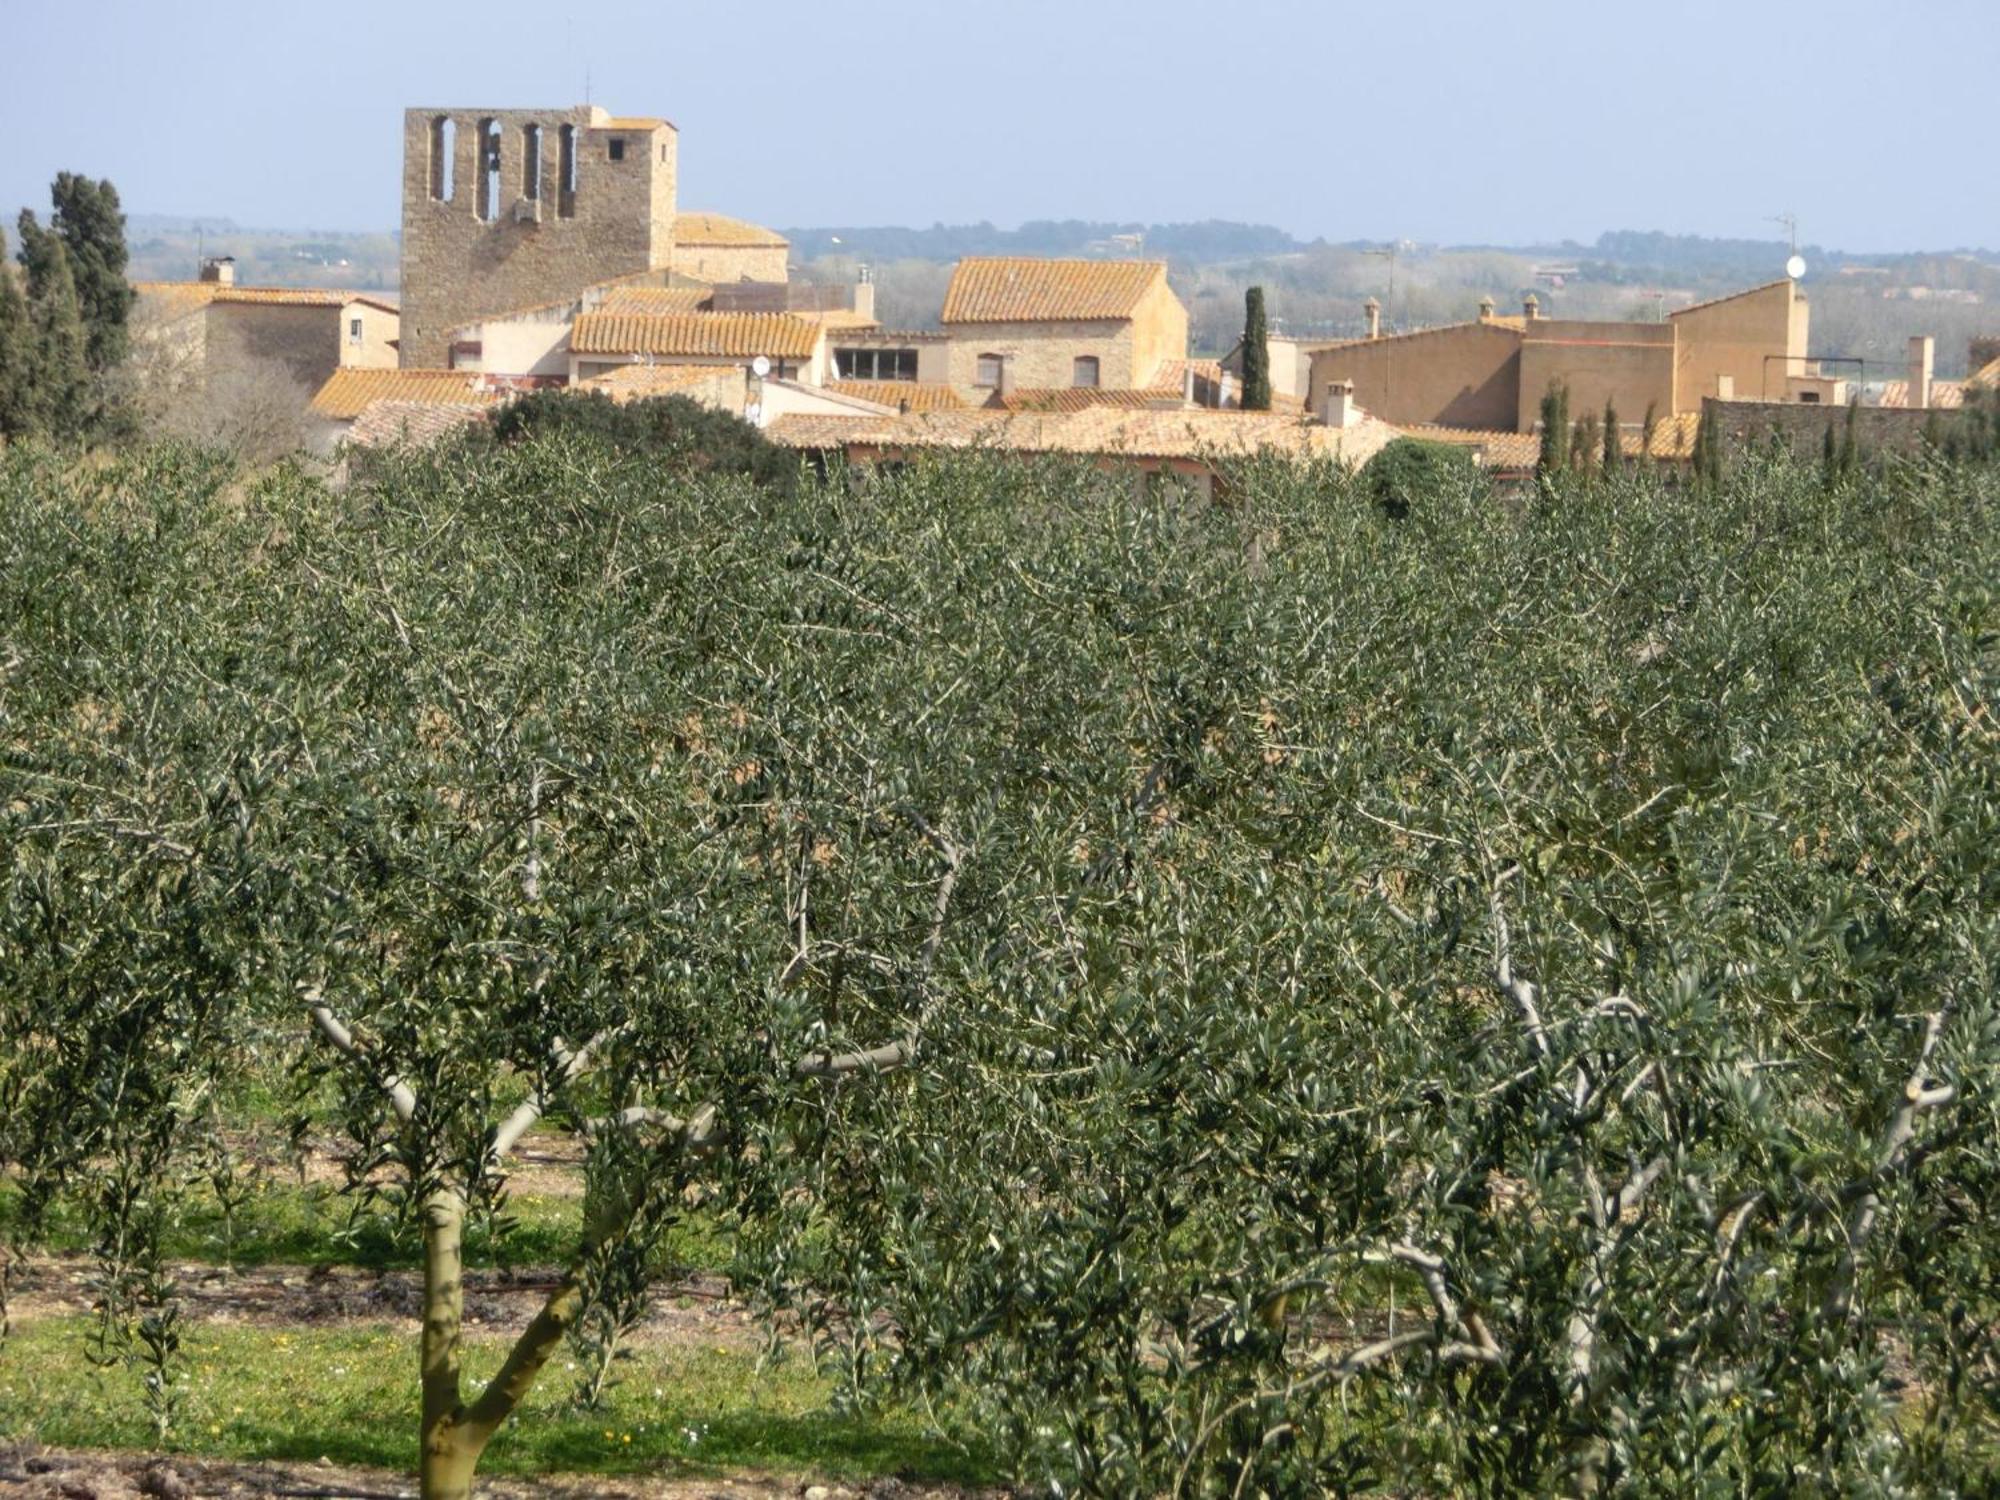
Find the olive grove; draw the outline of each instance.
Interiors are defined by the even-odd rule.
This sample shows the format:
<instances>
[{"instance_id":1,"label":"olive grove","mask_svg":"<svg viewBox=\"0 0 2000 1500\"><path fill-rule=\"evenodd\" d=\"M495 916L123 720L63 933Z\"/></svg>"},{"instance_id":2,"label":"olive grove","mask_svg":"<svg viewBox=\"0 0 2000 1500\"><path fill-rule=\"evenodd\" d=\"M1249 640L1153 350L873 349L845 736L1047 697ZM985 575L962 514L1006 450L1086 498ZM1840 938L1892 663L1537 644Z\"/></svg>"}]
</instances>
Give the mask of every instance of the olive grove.
<instances>
[{"instance_id":1,"label":"olive grove","mask_svg":"<svg viewBox=\"0 0 2000 1500\"><path fill-rule=\"evenodd\" d=\"M561 435L390 461L342 492L286 468L244 486L221 462L174 449L82 469L24 449L0 457L0 1162L23 1186L22 1241L55 1202L81 1202L99 1232L103 1320L172 1408L175 1297L153 1247L227 1075L273 1044L340 1125L352 1191L386 1196L422 1228L426 1269L411 1411L425 1496L458 1496L563 1339L643 1273L648 1246L699 1190L728 1215L738 1281L871 1393L918 1397L981 1433L1022 1483L1098 1494L1934 1492L1972 1485L1997 1443L1995 875L1995 470L1937 458L1829 478L1758 459L1699 491L1641 473L1502 496L1455 470L1389 508L1342 472L1248 466L1223 506L1135 492L1123 475L978 457L878 478L776 485L677 473ZM502 1214L513 1153L549 1130L584 1142L590 1195L571 1263L494 1375L462 1369L460 1246L469 1218Z\"/></svg>"}]
</instances>

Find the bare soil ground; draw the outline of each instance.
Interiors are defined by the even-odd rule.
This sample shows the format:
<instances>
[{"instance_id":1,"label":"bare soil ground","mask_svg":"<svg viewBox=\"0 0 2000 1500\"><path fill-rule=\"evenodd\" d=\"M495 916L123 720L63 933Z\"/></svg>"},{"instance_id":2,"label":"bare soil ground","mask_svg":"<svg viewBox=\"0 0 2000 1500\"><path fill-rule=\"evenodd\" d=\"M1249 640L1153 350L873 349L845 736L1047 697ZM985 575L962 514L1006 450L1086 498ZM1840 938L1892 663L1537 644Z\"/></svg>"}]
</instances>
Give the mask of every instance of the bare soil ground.
<instances>
[{"instance_id":1,"label":"bare soil ground","mask_svg":"<svg viewBox=\"0 0 2000 1500\"><path fill-rule=\"evenodd\" d=\"M317 1463L269 1463L32 1448L0 1449L0 1495L12 1500L264 1500L410 1500L417 1492L410 1477L395 1472ZM1002 1491L971 1491L954 1486L915 1486L894 1478L833 1486L785 1476L737 1476L699 1479L583 1478L491 1479L477 1489L484 1500L983 1500L1000 1500Z\"/></svg>"},{"instance_id":2,"label":"bare soil ground","mask_svg":"<svg viewBox=\"0 0 2000 1500\"><path fill-rule=\"evenodd\" d=\"M414 1270L378 1270L331 1266L266 1265L229 1271L195 1261L173 1265L185 1317L199 1321L276 1325L387 1324L415 1331L420 1316L421 1273ZM635 1341L755 1350L764 1342L760 1323L748 1309L728 1296L723 1281L713 1276L693 1275L677 1281L656 1283L650 1313L634 1334ZM469 1331L515 1332L531 1318L557 1280L549 1267L465 1272L465 1321ZM87 1313L92 1310L88 1257L33 1257L12 1274L9 1309L20 1320Z\"/></svg>"}]
</instances>

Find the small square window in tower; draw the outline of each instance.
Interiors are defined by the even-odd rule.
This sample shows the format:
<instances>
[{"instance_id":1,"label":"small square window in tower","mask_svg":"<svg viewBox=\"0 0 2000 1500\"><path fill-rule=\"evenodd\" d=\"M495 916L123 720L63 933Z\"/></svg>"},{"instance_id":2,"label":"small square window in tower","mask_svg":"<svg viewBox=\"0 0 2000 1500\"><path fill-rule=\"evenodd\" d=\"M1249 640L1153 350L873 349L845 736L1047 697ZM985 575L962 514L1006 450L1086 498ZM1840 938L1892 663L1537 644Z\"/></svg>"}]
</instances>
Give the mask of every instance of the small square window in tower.
<instances>
[{"instance_id":1,"label":"small square window in tower","mask_svg":"<svg viewBox=\"0 0 2000 1500\"><path fill-rule=\"evenodd\" d=\"M608 154L609 160L616 162L624 160L625 151L625 140L621 137L613 137L608 144Z\"/></svg>"}]
</instances>

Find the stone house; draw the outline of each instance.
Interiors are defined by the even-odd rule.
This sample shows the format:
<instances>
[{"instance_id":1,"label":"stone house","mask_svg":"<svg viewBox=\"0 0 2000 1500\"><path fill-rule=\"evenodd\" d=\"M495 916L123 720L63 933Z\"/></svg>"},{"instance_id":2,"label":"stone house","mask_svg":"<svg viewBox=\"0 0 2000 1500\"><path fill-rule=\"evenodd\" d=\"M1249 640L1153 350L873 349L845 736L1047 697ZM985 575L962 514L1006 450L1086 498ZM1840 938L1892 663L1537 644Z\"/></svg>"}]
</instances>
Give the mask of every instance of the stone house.
<instances>
[{"instance_id":1,"label":"stone house","mask_svg":"<svg viewBox=\"0 0 2000 1500\"><path fill-rule=\"evenodd\" d=\"M940 320L949 339L945 383L975 404L1017 388L1067 388L1140 389L1155 386L1169 363L1187 358L1188 321L1186 309L1168 284L1165 262L984 257L963 259L954 270Z\"/></svg>"},{"instance_id":2,"label":"stone house","mask_svg":"<svg viewBox=\"0 0 2000 1500\"><path fill-rule=\"evenodd\" d=\"M224 258L205 263L201 280L186 282L136 281L131 323L135 346L158 372L205 380L224 372L255 374L280 369L309 394L341 368L392 368L396 363L400 318L395 304L366 293L342 289L251 287L235 285L232 262Z\"/></svg>"}]
</instances>

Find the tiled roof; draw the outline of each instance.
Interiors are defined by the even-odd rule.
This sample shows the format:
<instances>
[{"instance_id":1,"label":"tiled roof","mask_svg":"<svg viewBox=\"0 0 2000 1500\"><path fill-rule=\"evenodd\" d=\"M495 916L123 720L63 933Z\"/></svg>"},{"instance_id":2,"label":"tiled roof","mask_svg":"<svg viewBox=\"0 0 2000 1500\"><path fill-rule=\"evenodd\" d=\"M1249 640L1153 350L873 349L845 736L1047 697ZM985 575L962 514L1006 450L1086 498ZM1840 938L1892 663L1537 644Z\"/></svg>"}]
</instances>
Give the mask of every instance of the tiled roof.
<instances>
[{"instance_id":1,"label":"tiled roof","mask_svg":"<svg viewBox=\"0 0 2000 1500\"><path fill-rule=\"evenodd\" d=\"M818 310L801 310L793 314L818 323L830 331L852 335L863 332L873 332L879 329L879 322L872 316L851 308L837 308Z\"/></svg>"},{"instance_id":2,"label":"tiled roof","mask_svg":"<svg viewBox=\"0 0 2000 1500\"><path fill-rule=\"evenodd\" d=\"M828 381L827 390L893 407L906 407L911 411L961 410L967 405L951 386L913 381L852 381Z\"/></svg>"},{"instance_id":3,"label":"tiled roof","mask_svg":"<svg viewBox=\"0 0 2000 1500\"><path fill-rule=\"evenodd\" d=\"M782 417L767 430L773 441L796 448L823 449L856 445L884 450L981 448L1013 452L1204 461L1269 453L1361 463L1399 434L1391 425L1366 417L1339 429L1279 414L1205 410L1141 411L1099 407L1072 413L1008 413L989 409L908 414L886 418Z\"/></svg>"},{"instance_id":4,"label":"tiled roof","mask_svg":"<svg viewBox=\"0 0 2000 1500\"><path fill-rule=\"evenodd\" d=\"M579 316L572 330L572 350L577 353L621 353L678 356L811 358L824 332L810 320L783 313L735 313L697 312L659 316L591 313Z\"/></svg>"},{"instance_id":5,"label":"tiled roof","mask_svg":"<svg viewBox=\"0 0 2000 1500\"><path fill-rule=\"evenodd\" d=\"M1414 425L1405 429L1406 435L1418 440L1477 448L1484 468L1517 471L1533 469L1539 461L1541 440L1539 431L1522 433L1499 430L1470 429L1437 425ZM1691 457L1699 422L1699 413L1680 413L1656 421L1648 454L1658 461L1679 461ZM1620 424L1621 449L1627 459L1639 458L1642 429Z\"/></svg>"},{"instance_id":6,"label":"tiled roof","mask_svg":"<svg viewBox=\"0 0 2000 1500\"><path fill-rule=\"evenodd\" d=\"M943 323L1121 319L1130 317L1145 293L1165 279L1166 263L1155 261L1052 260L1009 257L963 259L956 266L940 316Z\"/></svg>"},{"instance_id":7,"label":"tiled roof","mask_svg":"<svg viewBox=\"0 0 2000 1500\"><path fill-rule=\"evenodd\" d=\"M641 131L662 128L671 128L669 121L656 117L621 116L622 117L610 117L592 122L589 128L604 130L622 130Z\"/></svg>"},{"instance_id":8,"label":"tiled roof","mask_svg":"<svg viewBox=\"0 0 2000 1500\"><path fill-rule=\"evenodd\" d=\"M1963 407L1967 382L1944 380L1933 380L1930 407L1937 409L1957 409ZM1883 407L1907 408L1909 404L1909 382L1905 379L1885 381L1881 388L1877 404Z\"/></svg>"},{"instance_id":9,"label":"tiled roof","mask_svg":"<svg viewBox=\"0 0 2000 1500\"><path fill-rule=\"evenodd\" d=\"M399 306L370 293L349 289L323 288L250 287L209 282L138 281L131 284L140 297L154 300L162 309L174 315L214 303L299 306L337 308L358 303L396 314Z\"/></svg>"},{"instance_id":10,"label":"tiled roof","mask_svg":"<svg viewBox=\"0 0 2000 1500\"><path fill-rule=\"evenodd\" d=\"M1184 388L1185 375L1191 370L1199 381L1219 382L1224 372L1220 361L1213 359L1170 359L1163 362L1154 379L1154 385L1162 387L1171 386L1177 390Z\"/></svg>"},{"instance_id":11,"label":"tiled roof","mask_svg":"<svg viewBox=\"0 0 2000 1500\"><path fill-rule=\"evenodd\" d=\"M733 366L669 364L629 364L579 382L577 389L604 391L618 404L672 394L685 394L696 397L708 396L714 404L724 402L732 391L739 413L744 391L743 369Z\"/></svg>"},{"instance_id":12,"label":"tiled roof","mask_svg":"<svg viewBox=\"0 0 2000 1500\"><path fill-rule=\"evenodd\" d=\"M1997 358L1968 377L1964 384L1969 387L1975 387L1983 389L2000 389L2000 358Z\"/></svg>"},{"instance_id":13,"label":"tiled roof","mask_svg":"<svg viewBox=\"0 0 2000 1500\"><path fill-rule=\"evenodd\" d=\"M1179 407L1184 397L1183 387L1176 384L1149 389L1114 389L1099 387L1018 388L1004 398L997 395L986 404L1011 412L1076 412L1098 407L1109 407L1140 410L1155 409L1163 402Z\"/></svg>"},{"instance_id":14,"label":"tiled roof","mask_svg":"<svg viewBox=\"0 0 2000 1500\"><path fill-rule=\"evenodd\" d=\"M1766 292L1776 287L1792 285L1788 278L1780 279L1694 303L1687 307L1674 310L1666 315L1669 319L1713 307L1726 302Z\"/></svg>"},{"instance_id":15,"label":"tiled roof","mask_svg":"<svg viewBox=\"0 0 2000 1500\"><path fill-rule=\"evenodd\" d=\"M662 315L706 311L712 296L712 289L705 286L671 287L643 286L617 286L606 290L592 311L607 314Z\"/></svg>"},{"instance_id":16,"label":"tiled roof","mask_svg":"<svg viewBox=\"0 0 2000 1500\"><path fill-rule=\"evenodd\" d=\"M679 244L710 246L789 248L789 241L772 230L741 219L715 213L683 212L675 217L674 240Z\"/></svg>"},{"instance_id":17,"label":"tiled roof","mask_svg":"<svg viewBox=\"0 0 2000 1500\"><path fill-rule=\"evenodd\" d=\"M315 415L332 420L357 419L369 404L381 400L450 405L487 405L502 399L497 393L484 389L479 375L466 371L345 368L335 371L313 397L309 408Z\"/></svg>"},{"instance_id":18,"label":"tiled roof","mask_svg":"<svg viewBox=\"0 0 2000 1500\"><path fill-rule=\"evenodd\" d=\"M378 399L365 406L345 434L346 441L365 448L402 444L426 446L470 424L487 418L489 405L446 404L413 400Z\"/></svg>"}]
</instances>

